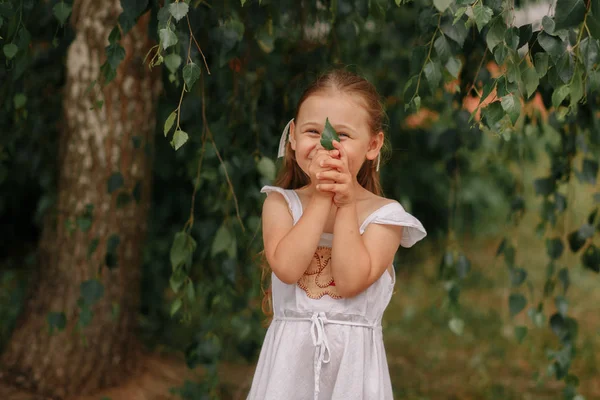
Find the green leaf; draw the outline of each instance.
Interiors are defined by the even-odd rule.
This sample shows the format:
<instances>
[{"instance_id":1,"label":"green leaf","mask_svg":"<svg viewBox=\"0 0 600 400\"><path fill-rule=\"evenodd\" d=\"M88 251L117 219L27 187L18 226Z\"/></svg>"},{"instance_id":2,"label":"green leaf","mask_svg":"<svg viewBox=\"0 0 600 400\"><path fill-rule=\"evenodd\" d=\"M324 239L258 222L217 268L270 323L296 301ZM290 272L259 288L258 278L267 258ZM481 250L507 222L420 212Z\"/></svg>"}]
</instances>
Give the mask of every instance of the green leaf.
<instances>
[{"instance_id":1,"label":"green leaf","mask_svg":"<svg viewBox=\"0 0 600 400\"><path fill-rule=\"evenodd\" d=\"M468 31L464 24L450 24L449 22L445 22L441 27L442 32L448 37L452 40L456 42L460 47L463 47L465 40L468 35Z\"/></svg>"},{"instance_id":2,"label":"green leaf","mask_svg":"<svg viewBox=\"0 0 600 400\"><path fill-rule=\"evenodd\" d=\"M483 6L479 3L473 8L473 12L476 24L479 32L486 26L491 19L493 15L493 10L487 6Z\"/></svg>"},{"instance_id":3,"label":"green leaf","mask_svg":"<svg viewBox=\"0 0 600 400\"><path fill-rule=\"evenodd\" d=\"M556 189L556 181L552 176L547 178L541 178L534 180L534 187L536 195L540 195L547 196L553 193Z\"/></svg>"},{"instance_id":4,"label":"green leaf","mask_svg":"<svg viewBox=\"0 0 600 400\"><path fill-rule=\"evenodd\" d=\"M107 184L108 193L111 194L120 188L124 185L124 179L121 173L119 172L114 172L109 178Z\"/></svg>"},{"instance_id":5,"label":"green leaf","mask_svg":"<svg viewBox=\"0 0 600 400\"><path fill-rule=\"evenodd\" d=\"M434 5L438 10L439 11L443 13L450 5L452 1L450 0L433 0Z\"/></svg>"},{"instance_id":6,"label":"green leaf","mask_svg":"<svg viewBox=\"0 0 600 400\"><path fill-rule=\"evenodd\" d=\"M559 280L563 286L563 290L565 294L570 284L569 273L567 268L563 268L558 272L558 276Z\"/></svg>"},{"instance_id":7,"label":"green leaf","mask_svg":"<svg viewBox=\"0 0 600 400\"><path fill-rule=\"evenodd\" d=\"M67 320L64 312L49 312L47 316L47 322L49 326L51 336L56 328L59 332L65 329Z\"/></svg>"},{"instance_id":8,"label":"green leaf","mask_svg":"<svg viewBox=\"0 0 600 400\"><path fill-rule=\"evenodd\" d=\"M186 289L186 293L189 301L191 302L195 301L195 291L193 282L189 282L187 285Z\"/></svg>"},{"instance_id":9,"label":"green leaf","mask_svg":"<svg viewBox=\"0 0 600 400\"><path fill-rule=\"evenodd\" d=\"M596 182L596 178L598 173L599 165L597 160L587 158L582 161L582 172L583 182L594 185Z\"/></svg>"},{"instance_id":10,"label":"green leaf","mask_svg":"<svg viewBox=\"0 0 600 400\"><path fill-rule=\"evenodd\" d=\"M565 84L569 83L574 74L575 64L573 58L569 52L564 52L558 60L556 64L557 71L560 78Z\"/></svg>"},{"instance_id":11,"label":"green leaf","mask_svg":"<svg viewBox=\"0 0 600 400\"><path fill-rule=\"evenodd\" d=\"M528 275L527 271L522 268L515 268L510 270L510 275L511 283L513 287L519 287L526 279Z\"/></svg>"},{"instance_id":12,"label":"green leaf","mask_svg":"<svg viewBox=\"0 0 600 400\"><path fill-rule=\"evenodd\" d=\"M72 10L71 6L61 1L61 2L54 5L53 9L53 13L54 15L60 23L62 25L64 25L70 15Z\"/></svg>"},{"instance_id":13,"label":"green leaf","mask_svg":"<svg viewBox=\"0 0 600 400\"><path fill-rule=\"evenodd\" d=\"M514 50L512 51L516 51L518 47L520 41L519 38L519 29L515 27L510 27L512 28L507 29L505 33L504 40L508 48Z\"/></svg>"},{"instance_id":14,"label":"green leaf","mask_svg":"<svg viewBox=\"0 0 600 400\"><path fill-rule=\"evenodd\" d=\"M505 113L502 107L500 102L496 101L489 104L484 108L483 108L481 112L483 118L490 129L494 130L497 123L504 117Z\"/></svg>"},{"instance_id":15,"label":"green leaf","mask_svg":"<svg viewBox=\"0 0 600 400\"><path fill-rule=\"evenodd\" d=\"M436 62L430 61L424 66L424 72L430 88L430 89L433 94L438 87L442 77L441 70Z\"/></svg>"},{"instance_id":16,"label":"green leaf","mask_svg":"<svg viewBox=\"0 0 600 400\"><path fill-rule=\"evenodd\" d=\"M463 335L464 329L464 321L458 318L453 318L449 321L448 325L451 331L455 334L459 336Z\"/></svg>"},{"instance_id":17,"label":"green leaf","mask_svg":"<svg viewBox=\"0 0 600 400\"><path fill-rule=\"evenodd\" d=\"M88 260L93 254L96 250L98 246L100 241L99 238L95 237L97 238L92 239L92 240L88 246L87 255Z\"/></svg>"},{"instance_id":18,"label":"green leaf","mask_svg":"<svg viewBox=\"0 0 600 400\"><path fill-rule=\"evenodd\" d=\"M450 46L445 36L442 34L435 40L434 45L436 52L442 63L444 63L450 58L452 54Z\"/></svg>"},{"instance_id":19,"label":"green leaf","mask_svg":"<svg viewBox=\"0 0 600 400\"><path fill-rule=\"evenodd\" d=\"M565 317L567 316L568 308L568 302L564 297L564 296L559 295L555 297L555 305L558 311L561 316Z\"/></svg>"},{"instance_id":20,"label":"green leaf","mask_svg":"<svg viewBox=\"0 0 600 400\"><path fill-rule=\"evenodd\" d=\"M513 317L522 311L525 307L527 303L527 301L525 297L521 294L511 294L509 297L509 306L510 316Z\"/></svg>"},{"instance_id":21,"label":"green leaf","mask_svg":"<svg viewBox=\"0 0 600 400\"><path fill-rule=\"evenodd\" d=\"M191 261L192 257L197 245L196 242L191 235L186 232L179 232L175 234L175 235L170 251L170 259L172 270L175 271L180 267L186 264L191 265Z\"/></svg>"},{"instance_id":22,"label":"green leaf","mask_svg":"<svg viewBox=\"0 0 600 400\"><path fill-rule=\"evenodd\" d=\"M447 62L445 66L448 71L453 77L458 78L460 71L462 67L462 64L460 60L454 57L450 57Z\"/></svg>"},{"instance_id":23,"label":"green leaf","mask_svg":"<svg viewBox=\"0 0 600 400\"><path fill-rule=\"evenodd\" d=\"M176 35L169 27L162 29L159 30L160 43L162 48L165 49L169 48L170 46L175 45L178 41L178 39Z\"/></svg>"},{"instance_id":24,"label":"green leaf","mask_svg":"<svg viewBox=\"0 0 600 400\"><path fill-rule=\"evenodd\" d=\"M495 18L488 31L486 37L486 42L488 47L490 51L493 51L496 46L504 41L506 30L506 26L502 17Z\"/></svg>"},{"instance_id":25,"label":"green leaf","mask_svg":"<svg viewBox=\"0 0 600 400\"><path fill-rule=\"evenodd\" d=\"M171 142L172 147L177 151L180 148L188 141L189 137L187 133L184 131L179 129L174 132L173 138Z\"/></svg>"},{"instance_id":26,"label":"green leaf","mask_svg":"<svg viewBox=\"0 0 600 400\"><path fill-rule=\"evenodd\" d=\"M275 38L265 29L261 29L256 36L256 40L258 44L262 51L268 54L274 50Z\"/></svg>"},{"instance_id":27,"label":"green leaf","mask_svg":"<svg viewBox=\"0 0 600 400\"><path fill-rule=\"evenodd\" d=\"M453 20L452 25L456 25L456 24L463 16L466 12L467 11L467 7L461 7L457 9L454 15L455 15ZM464 24L459 24L462 25L464 28Z\"/></svg>"},{"instance_id":28,"label":"green leaf","mask_svg":"<svg viewBox=\"0 0 600 400\"><path fill-rule=\"evenodd\" d=\"M588 73L593 69L598 59L598 55L599 49L598 40L590 37L587 37L581 41L579 48L582 62L585 68Z\"/></svg>"},{"instance_id":29,"label":"green leaf","mask_svg":"<svg viewBox=\"0 0 600 400\"><path fill-rule=\"evenodd\" d=\"M85 281L80 284L80 294L83 301L84 305L91 306L103 297L104 293L104 287L102 283L95 279L92 279Z\"/></svg>"},{"instance_id":30,"label":"green leaf","mask_svg":"<svg viewBox=\"0 0 600 400\"><path fill-rule=\"evenodd\" d=\"M600 273L600 250L596 246L592 244L586 250L583 254L581 258L582 263L584 266L586 268L597 273Z\"/></svg>"},{"instance_id":31,"label":"green leaf","mask_svg":"<svg viewBox=\"0 0 600 400\"><path fill-rule=\"evenodd\" d=\"M241 0L241 6L243 7L247 0ZM398 1L400 0L396 0Z\"/></svg>"},{"instance_id":32,"label":"green leaf","mask_svg":"<svg viewBox=\"0 0 600 400\"><path fill-rule=\"evenodd\" d=\"M487 98L494 88L496 86L497 82L494 80L495 81L490 81L488 82L484 85L481 97L479 101L479 105L480 104Z\"/></svg>"},{"instance_id":33,"label":"green leaf","mask_svg":"<svg viewBox=\"0 0 600 400\"><path fill-rule=\"evenodd\" d=\"M148 0L121 0L121 6L126 17L132 21L132 23L135 23L135 19L139 17L146 9L148 4Z\"/></svg>"},{"instance_id":34,"label":"green leaf","mask_svg":"<svg viewBox=\"0 0 600 400\"><path fill-rule=\"evenodd\" d=\"M555 29L557 30L573 28L580 25L584 18L586 10L585 3L581 0L557 0L554 17L555 21Z\"/></svg>"},{"instance_id":35,"label":"green leaf","mask_svg":"<svg viewBox=\"0 0 600 400\"><path fill-rule=\"evenodd\" d=\"M528 67L523 74L523 80L525 85L526 95L529 99L536 91L539 84L539 77L537 72L532 68Z\"/></svg>"},{"instance_id":36,"label":"green leaf","mask_svg":"<svg viewBox=\"0 0 600 400\"><path fill-rule=\"evenodd\" d=\"M521 109L521 104L519 98L513 94L508 95L501 98L501 105L504 110L509 116L513 125L515 124L517 120L520 115Z\"/></svg>"},{"instance_id":37,"label":"green leaf","mask_svg":"<svg viewBox=\"0 0 600 400\"><path fill-rule=\"evenodd\" d=\"M181 298L178 298L174 300L174 301L171 305L171 306L170 314L172 318L182 306L182 302Z\"/></svg>"},{"instance_id":38,"label":"green leaf","mask_svg":"<svg viewBox=\"0 0 600 400\"><path fill-rule=\"evenodd\" d=\"M546 247L548 256L553 260L556 260L560 258L564 250L564 245L561 238L558 237L546 239Z\"/></svg>"},{"instance_id":39,"label":"green leaf","mask_svg":"<svg viewBox=\"0 0 600 400\"><path fill-rule=\"evenodd\" d=\"M543 78L546 74L548 70L549 59L549 55L548 54L543 52L540 52L535 54L534 58L534 62L535 68L539 78Z\"/></svg>"},{"instance_id":40,"label":"green leaf","mask_svg":"<svg viewBox=\"0 0 600 400\"><path fill-rule=\"evenodd\" d=\"M108 45L106 49L107 60L111 67L116 70L118 66L125 57L125 50L122 46L117 43Z\"/></svg>"},{"instance_id":41,"label":"green leaf","mask_svg":"<svg viewBox=\"0 0 600 400\"><path fill-rule=\"evenodd\" d=\"M546 51L555 62L562 56L566 49L566 45L559 38L551 36L544 32L540 32L538 36L538 42L542 48Z\"/></svg>"},{"instance_id":42,"label":"green leaf","mask_svg":"<svg viewBox=\"0 0 600 400\"><path fill-rule=\"evenodd\" d=\"M504 43L499 44L501 45L496 46L496 47L493 53L494 54L494 58L497 64L501 65L504 64L504 61L508 55L508 49L504 44Z\"/></svg>"},{"instance_id":43,"label":"green leaf","mask_svg":"<svg viewBox=\"0 0 600 400\"><path fill-rule=\"evenodd\" d=\"M570 86L568 85L564 85L556 89L555 89L552 95L552 105L556 108L558 108L566 97L570 94Z\"/></svg>"},{"instance_id":44,"label":"green leaf","mask_svg":"<svg viewBox=\"0 0 600 400\"><path fill-rule=\"evenodd\" d=\"M167 68L171 73L175 73L181 64L182 59L180 55L176 53L171 53L164 57L164 61L165 65Z\"/></svg>"},{"instance_id":45,"label":"green leaf","mask_svg":"<svg viewBox=\"0 0 600 400\"><path fill-rule=\"evenodd\" d=\"M195 63L191 62L184 67L183 72L183 76L186 86L189 91L193 87L195 83L199 78L201 74L201 70L199 66Z\"/></svg>"},{"instance_id":46,"label":"green leaf","mask_svg":"<svg viewBox=\"0 0 600 400\"><path fill-rule=\"evenodd\" d=\"M340 139L337 133L330 123L327 117L326 119L324 129L321 135L320 143L325 149L330 150L334 150L332 142L333 140L340 141Z\"/></svg>"},{"instance_id":47,"label":"green leaf","mask_svg":"<svg viewBox=\"0 0 600 400\"><path fill-rule=\"evenodd\" d=\"M528 328L525 326L516 326L514 329L514 334L516 339L518 343L522 343L528 332Z\"/></svg>"},{"instance_id":48,"label":"green leaf","mask_svg":"<svg viewBox=\"0 0 600 400\"><path fill-rule=\"evenodd\" d=\"M11 59L16 55L18 51L18 47L14 44L12 43L8 43L10 44L5 44L3 47L3 51L6 58L10 60Z\"/></svg>"},{"instance_id":49,"label":"green leaf","mask_svg":"<svg viewBox=\"0 0 600 400\"><path fill-rule=\"evenodd\" d=\"M269 157L263 156L257 164L257 169L261 175L270 181L272 181L275 179L276 171L276 166L274 162Z\"/></svg>"},{"instance_id":50,"label":"green leaf","mask_svg":"<svg viewBox=\"0 0 600 400\"><path fill-rule=\"evenodd\" d=\"M224 224L222 224L217 231L212 244L211 251L211 257L214 257L218 254L222 252L227 252L231 247L235 245L235 237L231 233L228 227Z\"/></svg>"},{"instance_id":51,"label":"green leaf","mask_svg":"<svg viewBox=\"0 0 600 400\"><path fill-rule=\"evenodd\" d=\"M27 101L27 97L22 93L18 93L14 96L13 101L13 102L15 109L19 109L25 106L25 105Z\"/></svg>"},{"instance_id":52,"label":"green leaf","mask_svg":"<svg viewBox=\"0 0 600 400\"><path fill-rule=\"evenodd\" d=\"M166 137L168 133L171 129L177 116L177 110L174 110L169 116L166 120L164 126L164 136Z\"/></svg>"},{"instance_id":53,"label":"green leaf","mask_svg":"<svg viewBox=\"0 0 600 400\"><path fill-rule=\"evenodd\" d=\"M520 27L519 28L519 41L518 48L520 48L526 44L528 43L532 36L533 35L532 24L527 24Z\"/></svg>"},{"instance_id":54,"label":"green leaf","mask_svg":"<svg viewBox=\"0 0 600 400\"><path fill-rule=\"evenodd\" d=\"M176 3L171 3L169 6L169 11L174 18L178 21L180 20L188 14L189 8L188 4L182 1L180 1Z\"/></svg>"},{"instance_id":55,"label":"green leaf","mask_svg":"<svg viewBox=\"0 0 600 400\"><path fill-rule=\"evenodd\" d=\"M542 26L545 32L550 35L554 35L555 27L555 22L553 19L546 15L544 15L542 19Z\"/></svg>"},{"instance_id":56,"label":"green leaf","mask_svg":"<svg viewBox=\"0 0 600 400\"><path fill-rule=\"evenodd\" d=\"M571 107L576 107L578 102L582 99L584 92L584 85L582 79L582 74L578 67L578 70L574 73L572 81L570 84L570 103Z\"/></svg>"}]
</instances>

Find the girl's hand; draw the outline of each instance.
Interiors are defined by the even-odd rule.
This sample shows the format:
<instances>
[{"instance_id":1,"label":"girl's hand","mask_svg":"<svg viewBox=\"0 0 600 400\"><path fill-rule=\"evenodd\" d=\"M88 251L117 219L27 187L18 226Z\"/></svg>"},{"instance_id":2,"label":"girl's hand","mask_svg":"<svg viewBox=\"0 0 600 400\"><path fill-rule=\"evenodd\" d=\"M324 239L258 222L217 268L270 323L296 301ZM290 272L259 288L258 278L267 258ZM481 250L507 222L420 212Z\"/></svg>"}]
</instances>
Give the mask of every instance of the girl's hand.
<instances>
[{"instance_id":1,"label":"girl's hand","mask_svg":"<svg viewBox=\"0 0 600 400\"><path fill-rule=\"evenodd\" d=\"M336 150L331 150L333 154L323 160L321 165L325 170L316 174L316 178L320 180L317 186L317 190L321 192L329 192L334 193L333 200L337 207L340 208L354 204L356 200L353 178L349 170L347 155L341 143L334 140L332 143ZM333 181L333 183L321 183L321 181ZM332 155L339 155L339 158L334 158Z\"/></svg>"},{"instance_id":2,"label":"girl's hand","mask_svg":"<svg viewBox=\"0 0 600 400\"><path fill-rule=\"evenodd\" d=\"M318 149L312 159L308 169L310 179L312 185L325 184L332 184L335 182L327 179L322 179L318 178L318 174L323 172L329 169L320 165L320 163L325 161L331 158L331 153L335 152L337 155L337 150L331 151L324 149ZM329 197L333 197L333 193L327 192L322 192L317 190L317 194Z\"/></svg>"}]
</instances>

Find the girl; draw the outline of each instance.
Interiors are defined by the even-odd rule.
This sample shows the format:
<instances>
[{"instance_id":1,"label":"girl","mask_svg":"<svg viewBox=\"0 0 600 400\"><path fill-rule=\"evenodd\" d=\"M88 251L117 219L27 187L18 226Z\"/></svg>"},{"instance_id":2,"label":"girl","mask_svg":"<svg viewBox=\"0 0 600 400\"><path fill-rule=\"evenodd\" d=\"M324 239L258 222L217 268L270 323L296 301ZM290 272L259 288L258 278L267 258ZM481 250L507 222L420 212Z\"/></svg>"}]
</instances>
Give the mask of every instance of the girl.
<instances>
[{"instance_id":1,"label":"girl","mask_svg":"<svg viewBox=\"0 0 600 400\"><path fill-rule=\"evenodd\" d=\"M399 246L410 247L427 235L423 225L397 202L383 197L379 180L380 151L384 142L383 123L384 112L375 88L363 78L347 71L335 70L321 77L308 88L300 99L295 117L284 130L280 144L279 156L285 156L283 169L274 186L265 186L260 191L269 194L264 203L262 217L265 254L271 272L274 318L266 334L248 399L255 400L363 399L368 400L392 399L393 395L381 331L382 315L390 300L395 280L392 261ZM341 142L333 141L335 150L327 151L319 144L326 117L338 133ZM288 127L290 140L286 145Z\"/></svg>"}]
</instances>

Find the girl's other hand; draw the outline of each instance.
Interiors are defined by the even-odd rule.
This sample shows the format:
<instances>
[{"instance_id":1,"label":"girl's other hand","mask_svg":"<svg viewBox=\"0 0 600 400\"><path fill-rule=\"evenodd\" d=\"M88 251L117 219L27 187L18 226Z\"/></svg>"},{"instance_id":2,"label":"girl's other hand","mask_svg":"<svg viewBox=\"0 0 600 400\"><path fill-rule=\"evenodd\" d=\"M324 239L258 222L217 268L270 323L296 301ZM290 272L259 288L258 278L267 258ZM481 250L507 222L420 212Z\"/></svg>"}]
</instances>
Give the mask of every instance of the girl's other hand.
<instances>
[{"instance_id":1,"label":"girl's other hand","mask_svg":"<svg viewBox=\"0 0 600 400\"><path fill-rule=\"evenodd\" d=\"M311 184L315 186L318 184L324 184L322 183L332 184L336 182L325 179L325 180L317 178L317 174L322 173L330 168L320 166L321 162L326 162L326 160L331 159L330 151L323 149L318 149L313 157L309 166L309 176L311 180ZM317 191L316 193L322 195L326 195L330 197L334 196L330 193L326 193Z\"/></svg>"}]
</instances>

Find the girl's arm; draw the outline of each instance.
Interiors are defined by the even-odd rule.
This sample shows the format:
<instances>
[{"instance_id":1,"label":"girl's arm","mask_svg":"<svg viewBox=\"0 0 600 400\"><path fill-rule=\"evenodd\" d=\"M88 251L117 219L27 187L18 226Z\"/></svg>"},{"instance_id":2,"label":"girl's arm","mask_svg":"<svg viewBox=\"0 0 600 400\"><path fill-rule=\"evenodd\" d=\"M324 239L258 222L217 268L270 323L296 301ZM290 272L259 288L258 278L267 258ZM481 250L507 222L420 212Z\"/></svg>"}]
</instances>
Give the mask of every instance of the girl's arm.
<instances>
[{"instance_id":1,"label":"girl's arm","mask_svg":"<svg viewBox=\"0 0 600 400\"><path fill-rule=\"evenodd\" d=\"M364 291L381 276L392 262L402 237L402 226L371 224L361 237L359 230L356 202L346 206L338 208L335 221L332 250L331 268L338 292L343 297L353 297Z\"/></svg>"},{"instance_id":2,"label":"girl's arm","mask_svg":"<svg viewBox=\"0 0 600 400\"><path fill-rule=\"evenodd\" d=\"M277 277L283 282L289 284L294 284L300 279L308 267L317 247L331 208L333 204L331 195L317 193L312 196L311 201L296 225L293 225L293 221L286 201L282 195L268 195L264 203L262 216L263 224L263 238L266 257L270 267Z\"/></svg>"}]
</instances>

